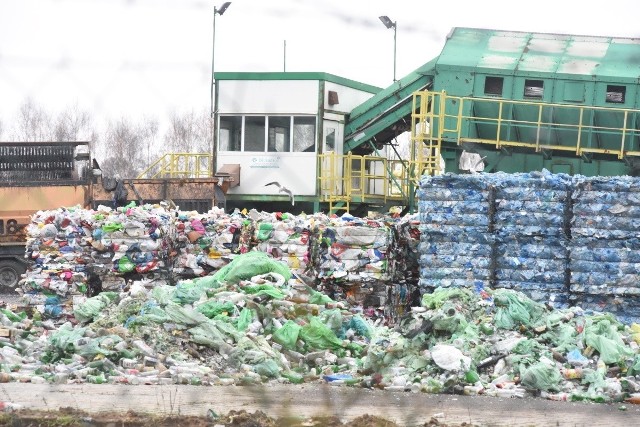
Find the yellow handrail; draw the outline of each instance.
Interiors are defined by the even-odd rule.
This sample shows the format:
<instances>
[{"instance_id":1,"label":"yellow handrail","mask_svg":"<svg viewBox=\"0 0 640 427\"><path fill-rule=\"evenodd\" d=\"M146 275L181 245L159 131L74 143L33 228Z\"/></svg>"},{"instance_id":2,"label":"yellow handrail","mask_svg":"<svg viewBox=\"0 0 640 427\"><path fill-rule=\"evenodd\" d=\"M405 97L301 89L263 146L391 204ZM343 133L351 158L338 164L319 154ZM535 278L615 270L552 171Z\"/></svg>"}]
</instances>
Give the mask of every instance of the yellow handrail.
<instances>
[{"instance_id":1,"label":"yellow handrail","mask_svg":"<svg viewBox=\"0 0 640 427\"><path fill-rule=\"evenodd\" d=\"M410 167L414 162L407 160L388 159L384 157L368 155L340 154L332 152L318 155L320 201L329 203L329 210L342 209L348 211L351 203L383 203L396 202L400 205L406 205L408 201L409 181L413 178L409 171Z\"/></svg>"},{"instance_id":2,"label":"yellow handrail","mask_svg":"<svg viewBox=\"0 0 640 427\"><path fill-rule=\"evenodd\" d=\"M421 159L422 154L418 147L439 149L441 141L445 140L459 144L466 142L494 145L496 149L503 147L519 147L531 149L536 152L547 150L572 151L581 156L587 153L594 153L614 155L621 159L627 156L640 156L640 110L622 108L512 100L496 98L463 97L448 95L444 92L421 91L414 94L412 130L412 138L417 159ZM516 111L528 117L516 118ZM430 160L425 160L426 170L429 171ZM434 127L428 132L424 132L429 126Z\"/></svg>"},{"instance_id":3,"label":"yellow handrail","mask_svg":"<svg viewBox=\"0 0 640 427\"><path fill-rule=\"evenodd\" d=\"M137 176L137 179L141 179L148 178L152 179L157 178L206 178L214 176L211 165L212 165L212 156L207 153L167 153L157 160Z\"/></svg>"}]
</instances>

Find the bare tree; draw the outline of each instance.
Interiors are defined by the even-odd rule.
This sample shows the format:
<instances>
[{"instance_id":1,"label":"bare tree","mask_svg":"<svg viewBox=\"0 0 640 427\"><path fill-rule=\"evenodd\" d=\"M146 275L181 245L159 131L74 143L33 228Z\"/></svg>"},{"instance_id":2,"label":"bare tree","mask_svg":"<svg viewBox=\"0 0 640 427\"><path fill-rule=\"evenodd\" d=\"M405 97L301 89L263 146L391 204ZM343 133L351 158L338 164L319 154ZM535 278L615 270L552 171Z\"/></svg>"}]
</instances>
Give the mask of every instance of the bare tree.
<instances>
[{"instance_id":1,"label":"bare tree","mask_svg":"<svg viewBox=\"0 0 640 427\"><path fill-rule=\"evenodd\" d=\"M142 133L140 125L136 126L124 118L114 122L109 121L104 139L104 146L107 154L105 159L101 163L101 168L105 176L113 177L117 175L121 178L135 178L141 171L145 164L144 159L144 131Z\"/></svg>"},{"instance_id":2,"label":"bare tree","mask_svg":"<svg viewBox=\"0 0 640 427\"><path fill-rule=\"evenodd\" d=\"M95 135L92 123L92 117L88 112L80 110L77 104L68 108L57 116L53 123L53 133L56 141L71 141L90 140Z\"/></svg>"},{"instance_id":3,"label":"bare tree","mask_svg":"<svg viewBox=\"0 0 640 427\"><path fill-rule=\"evenodd\" d=\"M159 124L158 120L154 117L147 117L145 116L141 125L141 130L145 141L146 155L146 164L147 166L151 164L151 158L156 156L158 151L156 145L156 141L158 136L159 130Z\"/></svg>"},{"instance_id":4,"label":"bare tree","mask_svg":"<svg viewBox=\"0 0 640 427\"><path fill-rule=\"evenodd\" d=\"M36 104L29 97L20 107L18 115L11 137L11 138L17 141L50 141L54 139L54 135L52 123L50 115L40 106Z\"/></svg>"},{"instance_id":5,"label":"bare tree","mask_svg":"<svg viewBox=\"0 0 640 427\"><path fill-rule=\"evenodd\" d=\"M208 112L204 112L197 114L192 111L183 115L178 115L177 113L173 113L170 119L169 128L165 135L165 145L169 151L178 152L195 152L206 153L210 151L211 120Z\"/></svg>"}]
</instances>

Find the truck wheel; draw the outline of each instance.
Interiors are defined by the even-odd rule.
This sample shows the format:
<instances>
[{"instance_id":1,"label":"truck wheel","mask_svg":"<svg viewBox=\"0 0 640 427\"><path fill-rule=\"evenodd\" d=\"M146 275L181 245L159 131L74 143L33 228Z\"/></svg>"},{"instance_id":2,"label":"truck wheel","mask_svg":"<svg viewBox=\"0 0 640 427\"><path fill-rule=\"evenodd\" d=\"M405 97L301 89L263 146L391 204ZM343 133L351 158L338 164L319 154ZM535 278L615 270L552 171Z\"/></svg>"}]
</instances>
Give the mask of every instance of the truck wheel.
<instances>
[{"instance_id":1,"label":"truck wheel","mask_svg":"<svg viewBox=\"0 0 640 427\"><path fill-rule=\"evenodd\" d=\"M26 267L22 264L16 261L8 260L0 260L0 292L4 294L9 293L14 293L22 274L26 272Z\"/></svg>"}]
</instances>

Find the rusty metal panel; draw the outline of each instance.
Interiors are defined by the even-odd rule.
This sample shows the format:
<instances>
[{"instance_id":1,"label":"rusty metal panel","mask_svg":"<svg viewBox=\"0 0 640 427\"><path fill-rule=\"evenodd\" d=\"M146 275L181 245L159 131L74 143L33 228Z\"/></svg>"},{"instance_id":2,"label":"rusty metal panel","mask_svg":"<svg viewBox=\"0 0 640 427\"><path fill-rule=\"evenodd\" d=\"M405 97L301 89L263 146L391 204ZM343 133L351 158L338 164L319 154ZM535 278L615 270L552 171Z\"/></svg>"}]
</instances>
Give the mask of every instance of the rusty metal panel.
<instances>
[{"instance_id":1,"label":"rusty metal panel","mask_svg":"<svg viewBox=\"0 0 640 427\"><path fill-rule=\"evenodd\" d=\"M211 204L215 203L215 188L220 186L226 195L230 184L230 180L222 180L222 183L216 178L201 178L183 179L173 178L171 179L133 179L125 180L125 188L128 192L128 200L131 201L155 202L165 200L175 200L206 201ZM93 186L93 201L107 201L112 200L113 196L111 192L104 190L100 184Z\"/></svg>"}]
</instances>

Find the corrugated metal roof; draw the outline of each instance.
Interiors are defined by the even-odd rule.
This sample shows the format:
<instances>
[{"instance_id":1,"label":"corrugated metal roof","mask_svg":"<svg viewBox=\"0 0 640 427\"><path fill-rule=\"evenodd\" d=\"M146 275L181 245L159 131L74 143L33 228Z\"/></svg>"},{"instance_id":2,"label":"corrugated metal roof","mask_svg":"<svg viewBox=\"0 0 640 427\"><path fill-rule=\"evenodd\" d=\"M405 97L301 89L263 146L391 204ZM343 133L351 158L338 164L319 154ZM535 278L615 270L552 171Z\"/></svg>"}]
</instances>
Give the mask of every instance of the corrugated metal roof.
<instances>
[{"instance_id":1,"label":"corrugated metal roof","mask_svg":"<svg viewBox=\"0 0 640 427\"><path fill-rule=\"evenodd\" d=\"M511 74L517 71L538 73L542 74L555 73L600 80L630 80L637 81L640 77L640 39L612 37L600 37L560 34L506 31L457 27L453 29L448 37L437 64L436 69L460 69L464 67L489 70Z\"/></svg>"}]
</instances>

